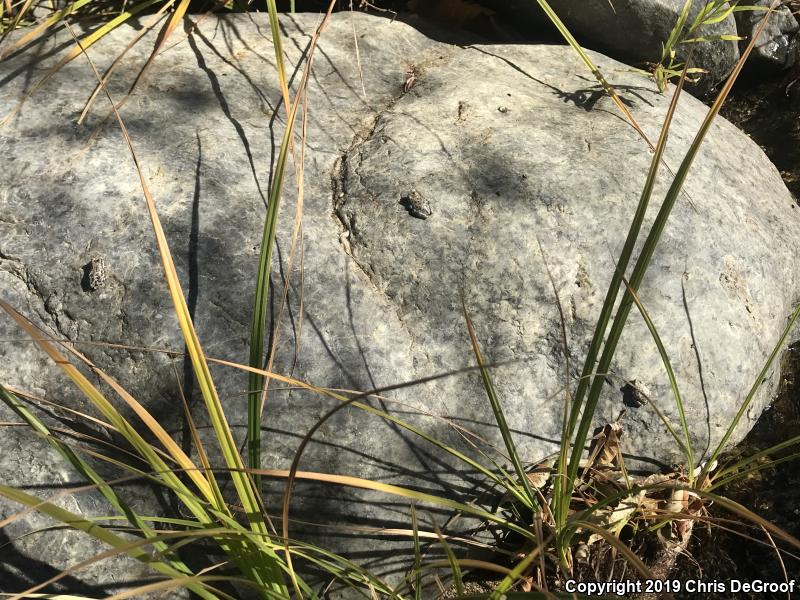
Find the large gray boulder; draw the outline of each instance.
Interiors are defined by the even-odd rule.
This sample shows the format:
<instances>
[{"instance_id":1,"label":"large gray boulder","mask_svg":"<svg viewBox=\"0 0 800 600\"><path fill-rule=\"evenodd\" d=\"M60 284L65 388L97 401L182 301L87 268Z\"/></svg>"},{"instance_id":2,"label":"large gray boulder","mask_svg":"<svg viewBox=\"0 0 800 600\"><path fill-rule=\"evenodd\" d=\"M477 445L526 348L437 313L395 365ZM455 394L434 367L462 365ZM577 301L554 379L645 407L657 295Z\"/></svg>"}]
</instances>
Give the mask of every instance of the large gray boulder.
<instances>
[{"instance_id":1,"label":"large gray boulder","mask_svg":"<svg viewBox=\"0 0 800 600\"><path fill-rule=\"evenodd\" d=\"M454 46L434 41L403 23L360 15L337 15L323 36L310 86L301 272L298 252L290 271L287 266L296 191L292 169L287 175L272 285L292 282L275 369L320 386L368 391L474 365L460 304L464 295L489 361L516 361L494 370L495 383L524 460L535 463L558 448L566 364L574 383L650 162L648 146L617 112L570 49L557 46ZM185 441L172 358L143 348L182 348L135 171L116 127L106 126L88 148L85 143L108 109L98 103L85 127L75 123L95 81L86 63L77 59L47 83L0 136L0 294L47 332L71 341L128 388L178 437ZM246 363L250 316L267 189L284 118L265 16L206 17L159 58L122 111L167 233L200 338L210 356ZM697 456L719 440L777 339L799 294L800 211L769 160L747 137L721 118L713 126L667 229L640 294L662 335L680 383ZM483 484L469 469L406 431L356 409L347 409L321 427L300 468L362 476L470 501ZM473 371L395 390L375 403L469 453L454 424L472 429L498 446L501 442L479 379ZM646 383L651 399L674 423L678 420L659 355L639 316L632 314L597 413L597 425L615 420L625 407L621 380ZM408 527L408 505L398 499L299 484L292 516L341 524L357 517L378 527ZM333 403L312 393L281 387L270 392L264 419L265 468L287 468L301 437ZM85 401L4 315L0 317L2 382L61 403L84 407ZM35 490L75 480L42 441L26 429L13 429L0 440L0 480ZM628 408L622 445L632 467L656 469L683 459L650 405ZM602 55L592 54L652 140L656 138L670 100L645 79ZM63 34L0 64L0 114L7 113L71 42ZM372 569L396 569L413 553L411 541L373 537L354 541L331 530L325 542L370 560ZM99 547L54 533L19 540L17 550L60 568ZM211 367L237 439L244 437L246 375L231 368ZM675 172L707 108L686 96L676 115L665 160ZM283 19L289 65L297 65L318 17L300 15ZM156 40L149 36L126 56L110 89L120 99ZM90 50L101 70L125 47L134 30L123 27ZM741 438L771 399L778 372L771 371L732 442ZM91 586L122 578L125 571L97 569L81 574ZM69 496L75 510L103 514L95 495ZM562 349L559 316L548 267L565 315L569 351ZM653 202L663 197L670 175L662 169ZM30 517L16 522L12 537L42 520ZM195 413L201 427L207 424L195 390ZM280 488L268 487L267 503L274 508ZM416 72L416 85L404 91L408 71ZM147 490L136 490L132 497L144 507ZM0 519L18 509L3 502ZM190 394L191 379L176 361ZM92 342L125 343L127 350ZM16 419L0 408L0 422Z\"/></svg>"},{"instance_id":2,"label":"large gray boulder","mask_svg":"<svg viewBox=\"0 0 800 600\"><path fill-rule=\"evenodd\" d=\"M548 0L549 4L583 46L604 52L621 61L641 67L657 62L661 59L662 48L676 24L685 0ZM708 71L696 84L688 87L694 94L705 95L725 79L739 58L739 51L736 41L717 41L695 44L683 44L676 47L678 61L685 61L691 48L693 65ZM495 9L515 15L515 22L528 21L530 29L537 30L544 26L552 26L544 13L535 1L519 0L500 0L492 4ZM720 22L700 29L691 37L737 36L737 27L733 14ZM689 25L706 4L706 0L694 0L688 21Z\"/></svg>"}]
</instances>

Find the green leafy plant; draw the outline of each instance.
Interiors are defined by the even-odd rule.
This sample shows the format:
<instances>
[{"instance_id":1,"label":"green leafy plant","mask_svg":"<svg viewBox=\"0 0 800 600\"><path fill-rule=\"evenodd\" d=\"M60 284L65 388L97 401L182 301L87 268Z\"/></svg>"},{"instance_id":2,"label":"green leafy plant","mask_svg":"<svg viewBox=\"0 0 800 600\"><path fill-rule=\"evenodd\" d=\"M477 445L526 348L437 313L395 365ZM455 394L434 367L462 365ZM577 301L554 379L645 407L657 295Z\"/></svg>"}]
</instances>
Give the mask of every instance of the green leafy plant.
<instances>
[{"instance_id":1,"label":"green leafy plant","mask_svg":"<svg viewBox=\"0 0 800 600\"><path fill-rule=\"evenodd\" d=\"M724 21L733 13L744 11L760 11L767 10L764 6L744 5L726 0L711 0L705 4L689 24L689 16L694 0L686 0L674 27L666 41L662 45L662 53L658 62L653 66L652 77L662 92L666 90L667 83L671 80L680 76L684 69L689 80L695 82L706 71L701 68L689 66L677 58L677 50L679 46L720 41L728 41L737 42L744 39L736 35L724 34L703 34L700 30Z\"/></svg>"}]
</instances>

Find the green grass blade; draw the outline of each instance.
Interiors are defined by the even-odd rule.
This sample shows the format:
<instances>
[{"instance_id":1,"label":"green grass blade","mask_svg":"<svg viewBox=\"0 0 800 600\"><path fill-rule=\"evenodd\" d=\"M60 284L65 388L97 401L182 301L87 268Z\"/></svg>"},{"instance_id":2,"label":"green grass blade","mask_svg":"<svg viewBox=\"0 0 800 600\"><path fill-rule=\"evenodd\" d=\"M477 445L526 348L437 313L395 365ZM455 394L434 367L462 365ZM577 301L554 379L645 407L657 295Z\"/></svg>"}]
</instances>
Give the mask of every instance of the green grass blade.
<instances>
[{"instance_id":1,"label":"green grass blade","mask_svg":"<svg viewBox=\"0 0 800 600\"><path fill-rule=\"evenodd\" d=\"M691 8L693 0L686 0L677 21L670 34L663 46L661 61L662 63L669 58L674 48L677 44L688 18L689 11Z\"/></svg>"},{"instance_id":2,"label":"green grass blade","mask_svg":"<svg viewBox=\"0 0 800 600\"><path fill-rule=\"evenodd\" d=\"M596 369L596 362L616 301L619 289L635 248L654 188L659 169L667 143L669 130L674 116L685 79L685 74L681 78L671 100L651 162L645 183L632 221L602 306L584 364L570 412L568 424L562 435L561 453L568 453L568 443L572 439L581 411L584 398ZM563 526L566 521L574 477L567 476L570 469L568 463L564 469L563 460L559 460L558 481L563 481L562 485L556 486L556 495L554 505L554 516L558 525ZM571 462L576 454L582 453L586 436L586 432L575 442ZM595 408L587 406L584 410L584 416L589 410L593 414Z\"/></svg>"},{"instance_id":3,"label":"green grass blade","mask_svg":"<svg viewBox=\"0 0 800 600\"><path fill-rule=\"evenodd\" d=\"M259 369L263 364L269 297L269 282L273 249L275 241L285 169L292 139L300 95L290 104L288 87L285 72L277 9L274 0L268 0L267 4L280 87L284 103L287 108L287 121L280 147L275 169L275 175L269 192L267 212L265 219L259 256L249 348L249 365ZM259 373L250 372L248 376L248 399L247 464L250 469L260 469L261 445L261 412L264 382L264 377ZM261 490L261 479L255 474L254 479L257 489Z\"/></svg>"},{"instance_id":4,"label":"green grass blade","mask_svg":"<svg viewBox=\"0 0 800 600\"><path fill-rule=\"evenodd\" d=\"M683 450L687 463L688 476L691 482L694 470L694 458L690 436L690 432L686 418L682 399L672 365L663 343L651 318L635 291L628 286L628 291L637 307L656 345L669 381L679 416L682 431L685 439L678 438L668 421L659 411L659 415L673 437Z\"/></svg>"},{"instance_id":5,"label":"green grass blade","mask_svg":"<svg viewBox=\"0 0 800 600\"><path fill-rule=\"evenodd\" d=\"M139 561L147 564L159 572L172 578L186 578L186 574L173 568L161 561L156 560L147 552L137 545L109 531L96 523L41 499L11 487L0 484L0 495L12 501L34 509L38 512L70 527L84 532L114 548L123 550L125 554ZM203 586L187 581L186 587L206 598L215 598L205 594ZM149 544L150 540L140 540L140 542Z\"/></svg>"},{"instance_id":6,"label":"green grass blade","mask_svg":"<svg viewBox=\"0 0 800 600\"><path fill-rule=\"evenodd\" d=\"M635 293L639 289L672 210L684 184L692 165L713 122L720 110L764 26L767 22L765 18L737 63L732 73L719 93L701 125L672 182L644 244L630 279L630 287ZM567 474L570 490L576 478L584 445L587 439L604 380L603 376L595 376L593 380L577 432ZM633 303L631 293L627 291L620 304L602 353L597 369L599 373L607 373Z\"/></svg>"},{"instance_id":7,"label":"green grass blade","mask_svg":"<svg viewBox=\"0 0 800 600\"><path fill-rule=\"evenodd\" d=\"M556 28L565 40L578 55L604 90L608 95L641 137L647 142L651 149L655 149L647 136L628 109L619 97L615 89L605 78L599 69L580 45L557 14L546 0L536 0L548 18Z\"/></svg>"},{"instance_id":8,"label":"green grass blade","mask_svg":"<svg viewBox=\"0 0 800 600\"><path fill-rule=\"evenodd\" d=\"M458 559L442 533L437 526L436 528L436 533L445 553L450 566L453 579L453 583L457 596L463 596L465 593L465 589L462 572Z\"/></svg>"},{"instance_id":9,"label":"green grass blade","mask_svg":"<svg viewBox=\"0 0 800 600\"><path fill-rule=\"evenodd\" d=\"M504 600L509 598L507 592L519 579L525 571L539 555L542 549L540 545L532 550L520 561L511 570L488 596L488 600ZM543 594L539 597L546 598L549 595Z\"/></svg>"},{"instance_id":10,"label":"green grass blade","mask_svg":"<svg viewBox=\"0 0 800 600\"><path fill-rule=\"evenodd\" d=\"M737 463L735 467L729 467L723 476L715 473L713 481L705 490L712 491L716 489L727 485L737 480L743 479L749 475L768 469L772 469L781 464L797 460L800 458L800 452L795 452L780 458L760 463L756 460L748 460L750 457ZM792 445L796 445L800 444L800 437L796 437L792 439ZM763 458L763 454L759 453L759 458Z\"/></svg>"},{"instance_id":11,"label":"green grass blade","mask_svg":"<svg viewBox=\"0 0 800 600\"><path fill-rule=\"evenodd\" d=\"M268 17L270 25L272 37L272 42L276 58L276 66L284 103L288 110L290 103L289 90L282 47L282 38L280 30L280 25L275 0L267 0Z\"/></svg>"},{"instance_id":12,"label":"green grass blade","mask_svg":"<svg viewBox=\"0 0 800 600\"><path fill-rule=\"evenodd\" d=\"M320 547L311 545L298 540L290 540L295 555L315 565L321 570L332 575L348 586L365 586L376 591L381 599L404 600L404 597L395 592L385 583L368 570L345 558Z\"/></svg>"},{"instance_id":13,"label":"green grass blade","mask_svg":"<svg viewBox=\"0 0 800 600\"><path fill-rule=\"evenodd\" d=\"M496 587L489 596L489 600L502 600L508 597L506 593L519 579L522 575L539 555L542 551L544 544L540 543L521 560L514 567Z\"/></svg>"},{"instance_id":14,"label":"green grass blade","mask_svg":"<svg viewBox=\"0 0 800 600\"><path fill-rule=\"evenodd\" d=\"M724 467L718 468L714 475L715 481L732 474L747 468L750 464L757 463L763 458L777 453L796 445L800 445L800 435L798 435L783 441L739 460L727 464Z\"/></svg>"},{"instance_id":15,"label":"green grass blade","mask_svg":"<svg viewBox=\"0 0 800 600\"><path fill-rule=\"evenodd\" d=\"M775 359L783 348L800 314L800 305L799 303L784 329L780 338L773 348L767 360L755 380L751 388L725 433L708 460L702 474L707 473L707 467L717 459L722 452L726 443L730 438L734 431L762 384L767 374Z\"/></svg>"},{"instance_id":16,"label":"green grass blade","mask_svg":"<svg viewBox=\"0 0 800 600\"><path fill-rule=\"evenodd\" d=\"M50 429L32 413L28 409L19 399L0 384L0 400L4 403L29 425L36 432L44 436L46 441L55 449L86 479L96 485L101 493L112 506L146 537L151 538L155 535L153 531L139 515L121 499L107 482L84 460L79 456L68 446L55 437ZM192 575L191 569L177 558L171 558L168 563L175 569L185 574ZM162 542L154 542L154 548L162 553L164 557L170 558L169 548ZM202 597L210 599L214 596L210 594Z\"/></svg>"},{"instance_id":17,"label":"green grass blade","mask_svg":"<svg viewBox=\"0 0 800 600\"><path fill-rule=\"evenodd\" d=\"M273 250L275 242L285 170L292 143L295 122L309 78L318 39L325 27L334 5L332 1L325 17L314 34L307 55L307 62L294 100L290 105L281 48L279 25L274 0L268 0L269 14L281 87L287 110L287 119L274 171L274 177L269 193L267 212L264 225L260 250L250 337L249 366L255 369L261 369L264 359L264 344L269 298L269 283ZM260 469L261 445L261 418L263 403L264 375L257 371L250 371L248 378L247 463L250 469ZM256 474L255 479L256 488L261 490L260 479Z\"/></svg>"},{"instance_id":18,"label":"green grass blade","mask_svg":"<svg viewBox=\"0 0 800 600\"><path fill-rule=\"evenodd\" d=\"M539 506L538 498L532 488L516 449L510 429L507 424L506 420L489 372L485 366L471 320L465 304L463 304L463 311L474 355L479 366L483 384L507 451L515 470L519 484L525 492L525 505L532 510Z\"/></svg>"}]
</instances>

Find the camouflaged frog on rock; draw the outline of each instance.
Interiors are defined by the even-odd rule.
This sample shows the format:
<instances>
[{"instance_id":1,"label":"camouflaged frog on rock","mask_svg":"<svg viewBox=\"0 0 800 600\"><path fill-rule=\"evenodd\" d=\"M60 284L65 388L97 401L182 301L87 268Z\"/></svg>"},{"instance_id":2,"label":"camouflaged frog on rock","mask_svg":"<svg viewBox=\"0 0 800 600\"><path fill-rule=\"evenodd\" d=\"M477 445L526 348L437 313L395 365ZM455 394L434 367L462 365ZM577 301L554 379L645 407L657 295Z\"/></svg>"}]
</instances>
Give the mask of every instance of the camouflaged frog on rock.
<instances>
[{"instance_id":1,"label":"camouflaged frog on rock","mask_svg":"<svg viewBox=\"0 0 800 600\"><path fill-rule=\"evenodd\" d=\"M81 282L82 289L87 292L93 292L104 286L107 280L108 276L107 266L103 257L95 256L87 264L82 267L83 275Z\"/></svg>"},{"instance_id":2,"label":"camouflaged frog on rock","mask_svg":"<svg viewBox=\"0 0 800 600\"><path fill-rule=\"evenodd\" d=\"M411 216L421 219L426 219L432 215L432 212L430 204L424 196L416 190L412 190L401 197L400 204L403 205Z\"/></svg>"}]
</instances>

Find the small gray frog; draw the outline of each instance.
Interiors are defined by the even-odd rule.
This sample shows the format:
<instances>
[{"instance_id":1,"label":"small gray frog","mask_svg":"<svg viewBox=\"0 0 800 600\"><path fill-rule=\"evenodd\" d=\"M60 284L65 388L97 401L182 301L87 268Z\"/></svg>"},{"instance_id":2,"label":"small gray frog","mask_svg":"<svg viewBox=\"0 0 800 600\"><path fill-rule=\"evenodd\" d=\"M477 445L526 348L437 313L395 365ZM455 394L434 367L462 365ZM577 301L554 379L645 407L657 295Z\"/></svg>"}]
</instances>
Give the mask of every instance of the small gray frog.
<instances>
[{"instance_id":1,"label":"small gray frog","mask_svg":"<svg viewBox=\"0 0 800 600\"><path fill-rule=\"evenodd\" d=\"M635 379L628 382L621 388L623 395L623 402L627 405L633 407L641 407L647 404L650 400L651 392L644 382Z\"/></svg>"},{"instance_id":2,"label":"small gray frog","mask_svg":"<svg viewBox=\"0 0 800 600\"><path fill-rule=\"evenodd\" d=\"M85 291L96 291L104 285L108 277L107 267L105 261L102 257L96 256L91 259L83 268L84 273L82 282L82 286Z\"/></svg>"},{"instance_id":3,"label":"small gray frog","mask_svg":"<svg viewBox=\"0 0 800 600\"><path fill-rule=\"evenodd\" d=\"M426 219L433 214L432 212L430 204L426 198L416 190L411 190L410 192L402 196L400 202L406 209L411 216L421 219Z\"/></svg>"}]
</instances>

